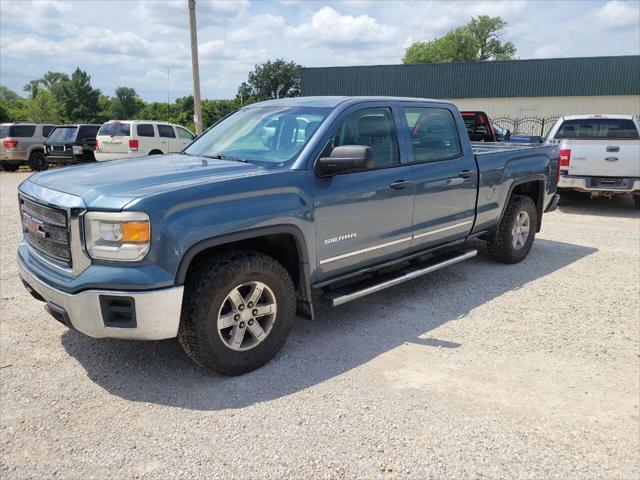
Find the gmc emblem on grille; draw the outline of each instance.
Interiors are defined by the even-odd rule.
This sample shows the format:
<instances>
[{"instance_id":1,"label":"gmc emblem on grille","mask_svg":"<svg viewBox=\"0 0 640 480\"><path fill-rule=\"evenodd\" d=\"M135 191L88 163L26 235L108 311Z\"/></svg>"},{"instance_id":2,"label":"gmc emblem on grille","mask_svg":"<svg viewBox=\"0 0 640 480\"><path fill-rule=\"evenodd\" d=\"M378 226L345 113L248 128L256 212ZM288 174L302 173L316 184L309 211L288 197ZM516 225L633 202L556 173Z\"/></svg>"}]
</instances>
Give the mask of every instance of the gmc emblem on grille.
<instances>
[{"instance_id":1,"label":"gmc emblem on grille","mask_svg":"<svg viewBox=\"0 0 640 480\"><path fill-rule=\"evenodd\" d=\"M36 234L44 238L46 237L46 233L43 229L43 222L24 213L23 214L23 225L26 231Z\"/></svg>"}]
</instances>

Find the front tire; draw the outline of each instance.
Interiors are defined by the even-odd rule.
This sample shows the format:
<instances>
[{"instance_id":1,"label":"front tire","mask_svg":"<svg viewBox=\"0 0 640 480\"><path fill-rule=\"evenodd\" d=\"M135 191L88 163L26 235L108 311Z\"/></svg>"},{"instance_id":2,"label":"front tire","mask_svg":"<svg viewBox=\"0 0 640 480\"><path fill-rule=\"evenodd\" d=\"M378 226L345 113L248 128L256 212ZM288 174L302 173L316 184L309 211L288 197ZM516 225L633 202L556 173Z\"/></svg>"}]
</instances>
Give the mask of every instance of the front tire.
<instances>
[{"instance_id":1,"label":"front tire","mask_svg":"<svg viewBox=\"0 0 640 480\"><path fill-rule=\"evenodd\" d=\"M178 339L188 356L204 369L226 375L237 375L257 369L269 361L282 347L294 324L296 301L295 289L290 275L282 265L271 257L257 252L233 250L220 253L205 261L191 272L185 285L185 296Z\"/></svg>"},{"instance_id":2,"label":"front tire","mask_svg":"<svg viewBox=\"0 0 640 480\"><path fill-rule=\"evenodd\" d=\"M634 199L635 208L640 210L640 195L634 195L633 199Z\"/></svg>"},{"instance_id":3,"label":"front tire","mask_svg":"<svg viewBox=\"0 0 640 480\"><path fill-rule=\"evenodd\" d=\"M36 151L31 153L29 157L29 165L32 170L37 171L43 171L48 169L49 165L48 161L47 161L44 152Z\"/></svg>"},{"instance_id":4,"label":"front tire","mask_svg":"<svg viewBox=\"0 0 640 480\"><path fill-rule=\"evenodd\" d=\"M534 241L538 223L537 209L532 199L526 196L514 196L510 200L505 213L494 234L486 240L487 250L492 258L503 263L513 264L522 261L528 254Z\"/></svg>"}]
</instances>

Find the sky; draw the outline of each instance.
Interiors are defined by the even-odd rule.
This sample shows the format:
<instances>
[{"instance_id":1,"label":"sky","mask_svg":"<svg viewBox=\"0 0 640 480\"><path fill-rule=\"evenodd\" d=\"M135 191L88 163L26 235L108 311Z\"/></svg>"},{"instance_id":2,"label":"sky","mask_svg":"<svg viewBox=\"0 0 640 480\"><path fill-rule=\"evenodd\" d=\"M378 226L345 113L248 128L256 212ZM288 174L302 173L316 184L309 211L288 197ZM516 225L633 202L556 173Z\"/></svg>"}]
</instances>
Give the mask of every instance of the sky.
<instances>
[{"instance_id":1,"label":"sky","mask_svg":"<svg viewBox=\"0 0 640 480\"><path fill-rule=\"evenodd\" d=\"M232 98L255 64L277 58L292 60L307 67L401 63L405 48L413 42L433 39L481 14L500 15L509 23L502 36L517 46L517 57L521 59L640 54L640 0L496 1L389 1L377 0L331 1L297 0L265 1L247 0L219 1L197 0L197 19L202 98ZM133 87L146 101L164 101L192 93L190 45L187 0L46 0L0 0L0 83L21 94L23 85L50 70L71 73L77 66L91 74L93 85L109 96L117 86Z\"/></svg>"}]
</instances>

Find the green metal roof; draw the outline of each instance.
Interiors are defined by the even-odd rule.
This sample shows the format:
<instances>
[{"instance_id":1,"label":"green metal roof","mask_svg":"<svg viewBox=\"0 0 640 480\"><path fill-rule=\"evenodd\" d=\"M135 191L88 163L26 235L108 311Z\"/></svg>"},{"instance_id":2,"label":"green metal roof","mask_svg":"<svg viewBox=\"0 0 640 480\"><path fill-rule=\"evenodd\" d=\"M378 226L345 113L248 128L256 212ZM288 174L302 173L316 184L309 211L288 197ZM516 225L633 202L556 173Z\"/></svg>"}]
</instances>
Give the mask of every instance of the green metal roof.
<instances>
[{"instance_id":1,"label":"green metal roof","mask_svg":"<svg viewBox=\"0 0 640 480\"><path fill-rule=\"evenodd\" d=\"M301 91L303 96L332 95L383 95L430 98L488 98L511 97L567 96L623 95L640 95L640 56L625 56L569 58L431 64L358 66L338 67L302 68Z\"/></svg>"}]
</instances>

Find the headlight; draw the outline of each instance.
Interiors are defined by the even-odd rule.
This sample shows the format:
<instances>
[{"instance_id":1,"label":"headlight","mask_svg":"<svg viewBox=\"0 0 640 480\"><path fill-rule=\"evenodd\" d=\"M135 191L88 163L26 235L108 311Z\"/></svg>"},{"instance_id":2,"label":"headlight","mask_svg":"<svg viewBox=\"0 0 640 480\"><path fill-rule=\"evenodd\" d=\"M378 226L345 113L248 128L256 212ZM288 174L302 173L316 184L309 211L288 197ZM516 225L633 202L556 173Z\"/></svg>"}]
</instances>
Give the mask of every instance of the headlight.
<instances>
[{"instance_id":1,"label":"headlight","mask_svg":"<svg viewBox=\"0 0 640 480\"><path fill-rule=\"evenodd\" d=\"M86 247L90 256L95 259L118 261L139 261L148 253L150 242L150 222L147 214L140 212L89 212L84 216L85 236Z\"/></svg>"},{"instance_id":2,"label":"headlight","mask_svg":"<svg viewBox=\"0 0 640 480\"><path fill-rule=\"evenodd\" d=\"M72 148L72 153L76 155L80 155L83 154L83 147L81 146L73 145Z\"/></svg>"}]
</instances>

